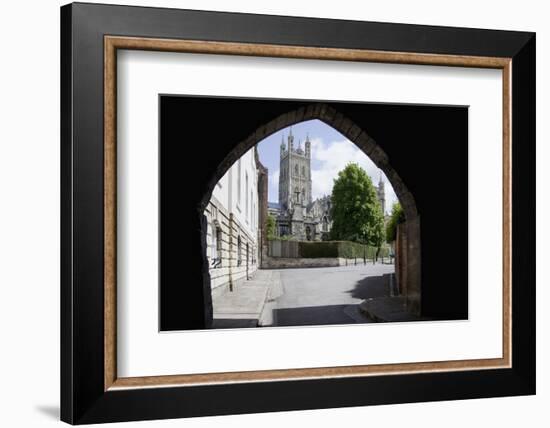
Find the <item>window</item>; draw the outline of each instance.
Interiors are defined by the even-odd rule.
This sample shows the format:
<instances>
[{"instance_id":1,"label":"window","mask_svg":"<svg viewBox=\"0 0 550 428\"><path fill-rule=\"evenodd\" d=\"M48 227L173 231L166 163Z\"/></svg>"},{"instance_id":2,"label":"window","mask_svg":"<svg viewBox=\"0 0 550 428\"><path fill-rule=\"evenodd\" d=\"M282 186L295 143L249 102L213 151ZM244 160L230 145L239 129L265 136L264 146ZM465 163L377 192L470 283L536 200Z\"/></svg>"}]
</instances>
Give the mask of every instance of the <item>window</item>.
<instances>
[{"instance_id":1,"label":"window","mask_svg":"<svg viewBox=\"0 0 550 428\"><path fill-rule=\"evenodd\" d=\"M295 165L295 175L298 176L299 174L299 170L298 165Z\"/></svg>"},{"instance_id":2,"label":"window","mask_svg":"<svg viewBox=\"0 0 550 428\"><path fill-rule=\"evenodd\" d=\"M220 226L215 221L212 225L211 250L211 268L217 268L221 267L222 263L222 231Z\"/></svg>"},{"instance_id":3,"label":"window","mask_svg":"<svg viewBox=\"0 0 550 428\"><path fill-rule=\"evenodd\" d=\"M237 266L240 266L242 262L241 257L242 257L241 242L241 238L239 234L237 242Z\"/></svg>"},{"instance_id":4,"label":"window","mask_svg":"<svg viewBox=\"0 0 550 428\"><path fill-rule=\"evenodd\" d=\"M305 176L306 174L305 170L305 166L302 166L302 176L306 177Z\"/></svg>"},{"instance_id":5,"label":"window","mask_svg":"<svg viewBox=\"0 0 550 428\"><path fill-rule=\"evenodd\" d=\"M217 242L217 226L214 224L212 224L211 239L211 258L213 263L216 258L217 260L217 247L218 249Z\"/></svg>"},{"instance_id":6,"label":"window","mask_svg":"<svg viewBox=\"0 0 550 428\"><path fill-rule=\"evenodd\" d=\"M220 260L221 263L222 255L222 232L221 227L218 226L216 229L216 242L217 252L217 256Z\"/></svg>"}]
</instances>

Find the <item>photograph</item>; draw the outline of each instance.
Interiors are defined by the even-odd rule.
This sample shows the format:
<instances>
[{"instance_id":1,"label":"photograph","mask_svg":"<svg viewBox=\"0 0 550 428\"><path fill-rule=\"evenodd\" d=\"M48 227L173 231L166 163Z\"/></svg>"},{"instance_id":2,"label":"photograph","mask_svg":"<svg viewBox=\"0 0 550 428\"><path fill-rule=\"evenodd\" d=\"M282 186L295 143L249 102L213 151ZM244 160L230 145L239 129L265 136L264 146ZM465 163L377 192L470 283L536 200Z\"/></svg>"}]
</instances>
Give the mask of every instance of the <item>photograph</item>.
<instances>
[{"instance_id":1,"label":"photograph","mask_svg":"<svg viewBox=\"0 0 550 428\"><path fill-rule=\"evenodd\" d=\"M178 96L160 95L160 119L163 124L171 117L186 117L190 111L210 110L211 121L221 108L231 112L226 119L236 131L250 129L246 119L250 109L258 112L289 107L290 123L282 115L265 124L266 136L255 131L243 142L232 140L228 129L227 142L237 146L213 172L212 188L207 190L198 209L202 222L202 246L190 250L202 253L205 324L197 327L205 329L308 326L467 319L467 234L458 235L459 230L467 230L467 188L468 108L464 106L439 106L362 103L314 102L285 100L223 97ZM426 171L417 160L430 143L426 137L423 149L414 150L415 135L408 138L413 150L400 150L393 154L390 163L384 150L395 138L394 121L406 113L410 118L417 111L419 128L428 127L433 135L441 128L450 129L460 144L454 149L454 167L446 166L447 174L439 173L436 165ZM173 138L186 143L200 139L214 150L217 141L198 119L184 123L175 121L170 130L160 131L160 177L168 177L182 168ZM173 177L161 181L161 245L176 245L173 222L180 222L182 218L173 214L181 200L173 196L186 184ZM376 140L341 113L347 107L360 117L377 117ZM193 287L179 276L164 276L161 269L160 288ZM419 189L414 195L392 165L398 160L409 164L409 182ZM455 267L454 280L439 273L451 259ZM453 301L439 295L443 286L463 297ZM436 290L422 284L423 270L425 281L431 282L430 274L440 281ZM447 240L433 230L454 230L453 240ZM437 311L421 305L421 299L437 301ZM446 257L434 256L438 248L445 247ZM421 197L421 212L414 196ZM423 213L427 223L419 223Z\"/></svg>"}]
</instances>

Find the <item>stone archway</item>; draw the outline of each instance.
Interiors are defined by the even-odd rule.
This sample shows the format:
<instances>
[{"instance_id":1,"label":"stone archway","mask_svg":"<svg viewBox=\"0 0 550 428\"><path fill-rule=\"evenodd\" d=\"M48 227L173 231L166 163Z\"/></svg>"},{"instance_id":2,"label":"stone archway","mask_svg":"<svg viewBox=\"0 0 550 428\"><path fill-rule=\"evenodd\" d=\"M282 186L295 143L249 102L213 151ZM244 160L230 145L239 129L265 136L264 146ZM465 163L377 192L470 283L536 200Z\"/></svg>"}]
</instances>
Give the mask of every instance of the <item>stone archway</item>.
<instances>
[{"instance_id":1,"label":"stone archway","mask_svg":"<svg viewBox=\"0 0 550 428\"><path fill-rule=\"evenodd\" d=\"M310 120L317 119L332 127L361 149L386 176L392 186L403 209L405 221L401 228L405 236L406 247L404 253L403 273L399 276L406 282L399 287L404 291L409 310L419 315L421 311L421 258L420 235L420 218L416 205L415 199L391 164L390 160L385 152L368 133L351 120L326 103L314 103L283 114L256 129L256 131L243 141L237 144L221 163L208 184L208 190L203 197L199 209L199 215L203 217L203 213L210 199L215 185L234 163L245 153L265 138L274 133L295 124ZM206 272L205 287L209 288L210 280Z\"/></svg>"}]
</instances>

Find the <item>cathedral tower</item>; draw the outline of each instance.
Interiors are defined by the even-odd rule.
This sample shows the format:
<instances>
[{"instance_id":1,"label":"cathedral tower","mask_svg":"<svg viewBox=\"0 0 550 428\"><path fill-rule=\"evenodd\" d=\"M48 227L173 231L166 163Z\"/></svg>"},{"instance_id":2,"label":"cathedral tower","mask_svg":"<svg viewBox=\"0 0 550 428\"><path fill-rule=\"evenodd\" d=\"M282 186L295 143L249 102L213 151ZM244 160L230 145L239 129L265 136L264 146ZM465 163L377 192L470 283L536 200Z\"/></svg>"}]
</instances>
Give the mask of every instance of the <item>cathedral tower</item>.
<instances>
[{"instance_id":1,"label":"cathedral tower","mask_svg":"<svg viewBox=\"0 0 550 428\"><path fill-rule=\"evenodd\" d=\"M279 203L282 210L291 209L294 205L303 206L307 206L312 202L311 163L311 143L308 136L305 142L305 152L301 146L301 142L299 142L298 147L294 149L294 138L291 127L287 139L287 147L285 147L284 136L281 144L280 155L279 182Z\"/></svg>"}]
</instances>

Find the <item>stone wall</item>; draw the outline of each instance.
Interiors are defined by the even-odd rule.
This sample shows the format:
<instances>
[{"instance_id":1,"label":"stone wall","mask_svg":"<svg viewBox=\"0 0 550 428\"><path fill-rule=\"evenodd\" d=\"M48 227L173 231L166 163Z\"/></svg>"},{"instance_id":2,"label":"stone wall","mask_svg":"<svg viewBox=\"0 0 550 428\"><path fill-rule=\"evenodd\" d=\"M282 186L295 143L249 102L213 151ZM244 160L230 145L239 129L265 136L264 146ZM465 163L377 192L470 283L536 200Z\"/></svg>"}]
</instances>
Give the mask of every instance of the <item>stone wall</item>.
<instances>
[{"instance_id":1,"label":"stone wall","mask_svg":"<svg viewBox=\"0 0 550 428\"><path fill-rule=\"evenodd\" d=\"M259 224L258 233L258 237L257 239L260 249L262 248L267 245L267 228L268 206L268 169L260 162L257 149L255 151L255 156L258 169L258 226ZM259 263L261 263L264 252L265 251L261 250L259 252L260 259Z\"/></svg>"},{"instance_id":2,"label":"stone wall","mask_svg":"<svg viewBox=\"0 0 550 428\"><path fill-rule=\"evenodd\" d=\"M262 268L267 269L299 268L333 267L353 265L356 264L362 264L364 261L357 259L333 258L293 258L273 257L265 256L262 263Z\"/></svg>"}]
</instances>

